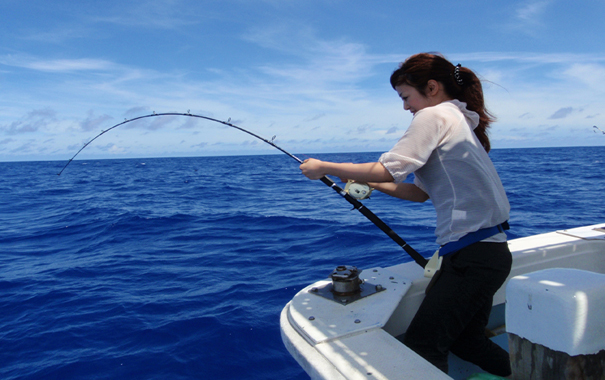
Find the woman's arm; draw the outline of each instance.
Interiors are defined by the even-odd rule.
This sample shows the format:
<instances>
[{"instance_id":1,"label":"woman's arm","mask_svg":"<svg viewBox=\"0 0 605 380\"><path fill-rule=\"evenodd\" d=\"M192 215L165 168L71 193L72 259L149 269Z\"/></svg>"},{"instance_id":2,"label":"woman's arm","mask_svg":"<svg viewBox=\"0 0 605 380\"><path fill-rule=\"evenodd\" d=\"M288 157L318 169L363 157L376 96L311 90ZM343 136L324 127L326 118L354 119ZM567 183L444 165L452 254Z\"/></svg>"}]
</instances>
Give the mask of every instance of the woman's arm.
<instances>
[{"instance_id":1,"label":"woman's arm","mask_svg":"<svg viewBox=\"0 0 605 380\"><path fill-rule=\"evenodd\" d=\"M375 189L380 191L388 195L402 199L415 202L424 202L429 199L429 195L415 185L410 183L379 182L377 183L371 182L367 184Z\"/></svg>"},{"instance_id":2,"label":"woman's arm","mask_svg":"<svg viewBox=\"0 0 605 380\"><path fill-rule=\"evenodd\" d=\"M330 175L338 177L344 180L353 180L357 182L390 182L394 181L393 177L383 165L377 162L356 164L352 163L336 163L312 159L306 159L300 166L302 173L310 179L318 179L326 175Z\"/></svg>"},{"instance_id":3,"label":"woman's arm","mask_svg":"<svg viewBox=\"0 0 605 380\"><path fill-rule=\"evenodd\" d=\"M410 183L394 183L393 177L383 165L377 162L357 164L351 163L336 163L312 159L306 159L300 166L302 173L310 179L318 179L326 175L331 175L339 177L342 181L351 180L366 183L375 189L391 196L406 200L417 202L424 202L430 197L425 192L415 185Z\"/></svg>"}]
</instances>

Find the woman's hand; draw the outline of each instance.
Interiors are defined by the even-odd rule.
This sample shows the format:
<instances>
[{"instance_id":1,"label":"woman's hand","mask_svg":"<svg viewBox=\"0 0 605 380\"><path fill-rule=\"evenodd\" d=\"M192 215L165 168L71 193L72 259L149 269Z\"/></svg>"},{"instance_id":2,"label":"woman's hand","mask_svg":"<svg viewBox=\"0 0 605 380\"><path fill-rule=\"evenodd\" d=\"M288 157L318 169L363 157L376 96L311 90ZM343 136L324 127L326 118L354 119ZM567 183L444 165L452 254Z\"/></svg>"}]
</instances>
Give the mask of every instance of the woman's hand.
<instances>
[{"instance_id":1,"label":"woman's hand","mask_svg":"<svg viewBox=\"0 0 605 380\"><path fill-rule=\"evenodd\" d=\"M323 161L311 158L309 159L305 159L299 167L303 175L312 180L319 179L326 175L325 170L323 166Z\"/></svg>"}]
</instances>

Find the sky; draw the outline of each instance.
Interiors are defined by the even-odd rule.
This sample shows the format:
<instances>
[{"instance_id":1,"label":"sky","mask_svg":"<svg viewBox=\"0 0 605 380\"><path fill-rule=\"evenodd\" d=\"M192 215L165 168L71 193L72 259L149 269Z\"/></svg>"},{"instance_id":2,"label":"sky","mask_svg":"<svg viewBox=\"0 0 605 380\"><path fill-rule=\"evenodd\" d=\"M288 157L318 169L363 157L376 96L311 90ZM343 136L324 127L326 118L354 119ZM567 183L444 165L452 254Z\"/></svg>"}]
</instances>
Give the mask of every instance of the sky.
<instances>
[{"instance_id":1,"label":"sky","mask_svg":"<svg viewBox=\"0 0 605 380\"><path fill-rule=\"evenodd\" d=\"M146 1L84 0L0 0L0 161L67 160L96 135L125 120L150 114L171 112L196 114L234 123L270 140L292 153L377 152L389 150L406 130L412 118L389 83L390 74L410 55L421 52L439 52L451 61L474 70L482 80L488 109L497 117L490 134L493 149L522 147L605 146L605 127L605 1L595 0L572 2L565 0L469 0L453 1L375 0L160 0ZM266 143L224 125L182 116L159 116L125 124L102 135L79 154L78 159L264 154L280 153Z\"/></svg>"}]
</instances>

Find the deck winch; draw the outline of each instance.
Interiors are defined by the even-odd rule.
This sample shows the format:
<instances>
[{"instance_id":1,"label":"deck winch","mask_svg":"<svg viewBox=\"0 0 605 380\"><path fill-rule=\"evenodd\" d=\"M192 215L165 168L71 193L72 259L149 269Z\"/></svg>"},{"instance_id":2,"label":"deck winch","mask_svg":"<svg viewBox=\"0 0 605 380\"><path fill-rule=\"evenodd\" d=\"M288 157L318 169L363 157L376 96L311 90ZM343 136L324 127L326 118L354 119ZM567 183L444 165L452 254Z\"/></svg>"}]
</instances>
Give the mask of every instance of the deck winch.
<instances>
[{"instance_id":1,"label":"deck winch","mask_svg":"<svg viewBox=\"0 0 605 380\"><path fill-rule=\"evenodd\" d=\"M323 286L310 288L309 292L344 305L346 305L387 289L380 284L374 284L360 278L359 275L363 271L354 266L344 265L340 265L335 268L329 276L332 281L327 283Z\"/></svg>"},{"instance_id":2,"label":"deck winch","mask_svg":"<svg viewBox=\"0 0 605 380\"><path fill-rule=\"evenodd\" d=\"M339 296L349 296L361 292L360 286L363 281L359 279L359 275L361 272L354 266L341 265L335 268L329 277L332 279L333 293Z\"/></svg>"}]
</instances>

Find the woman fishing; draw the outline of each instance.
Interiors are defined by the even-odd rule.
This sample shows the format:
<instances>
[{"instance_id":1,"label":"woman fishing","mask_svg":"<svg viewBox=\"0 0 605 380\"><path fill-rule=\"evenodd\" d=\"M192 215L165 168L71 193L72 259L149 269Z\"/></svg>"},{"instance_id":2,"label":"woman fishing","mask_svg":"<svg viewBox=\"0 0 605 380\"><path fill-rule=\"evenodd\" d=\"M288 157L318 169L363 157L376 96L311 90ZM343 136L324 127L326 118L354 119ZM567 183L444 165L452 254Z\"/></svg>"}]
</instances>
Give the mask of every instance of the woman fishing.
<instances>
[{"instance_id":1,"label":"woman fishing","mask_svg":"<svg viewBox=\"0 0 605 380\"><path fill-rule=\"evenodd\" d=\"M394 197L416 202L431 200L436 210L437 220L435 232L443 261L437 277L405 334L404 343L425 359L447 373L449 351L477 365L487 372L500 376L509 376L511 371L508 353L486 337L485 330L491 309L493 296L505 281L511 269L512 259L503 229L507 229L510 206L498 175L488 155L490 144L487 131L493 119L485 108L482 86L478 78L471 70L460 65L455 66L440 55L423 53L409 57L390 77L391 85L403 101L403 107L414 115L409 128L391 150L381 155L378 162L356 164L327 162L314 159L305 160L300 166L302 173L310 179L318 179L326 175L367 183L376 189ZM410 173L414 173L414 183L402 183Z\"/></svg>"}]
</instances>

